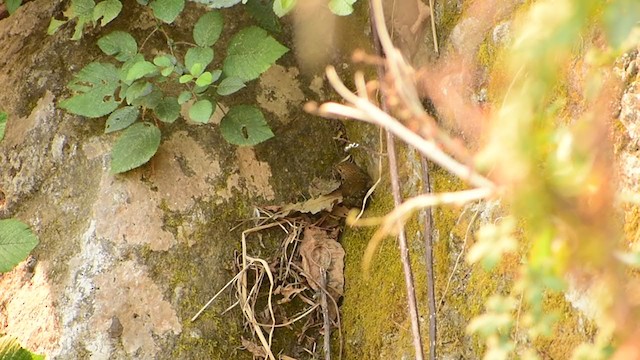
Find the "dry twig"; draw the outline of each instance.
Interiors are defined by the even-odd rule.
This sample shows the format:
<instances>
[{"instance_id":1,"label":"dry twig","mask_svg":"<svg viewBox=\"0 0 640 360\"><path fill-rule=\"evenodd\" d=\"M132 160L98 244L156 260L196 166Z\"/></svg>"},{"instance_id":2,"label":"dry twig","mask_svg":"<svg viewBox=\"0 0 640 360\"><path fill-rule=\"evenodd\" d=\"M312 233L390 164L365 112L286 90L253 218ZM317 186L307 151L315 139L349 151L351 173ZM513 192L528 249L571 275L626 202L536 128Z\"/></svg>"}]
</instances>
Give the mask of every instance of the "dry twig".
<instances>
[{"instance_id":1,"label":"dry twig","mask_svg":"<svg viewBox=\"0 0 640 360\"><path fill-rule=\"evenodd\" d=\"M429 159L458 177L477 187L495 188L493 182L481 175L471 168L459 162L447 154L433 141L427 140L413 132L401 123L365 98L359 97L349 90L339 78L334 68L329 66L326 71L328 80L337 92L346 100L352 104L351 106L331 102L322 104L315 110L312 104L305 107L308 111L316 111L319 115L327 117L345 117L363 121L383 127L408 144L414 147Z\"/></svg>"},{"instance_id":2,"label":"dry twig","mask_svg":"<svg viewBox=\"0 0 640 360\"><path fill-rule=\"evenodd\" d=\"M435 299L435 282L434 269L433 246L433 218L431 208L424 208L424 229L423 234L425 246L425 258L427 278L427 293L429 313L429 356L431 360L437 359L437 311ZM423 193L432 193L429 170L427 161L425 157L421 155L421 164L423 189Z\"/></svg>"},{"instance_id":3,"label":"dry twig","mask_svg":"<svg viewBox=\"0 0 640 360\"><path fill-rule=\"evenodd\" d=\"M405 282L409 312L411 324L415 355L416 359L423 360L423 351L419 323L419 318L415 293L415 288L410 261L409 249L407 245L406 234L402 226L398 233L398 243ZM387 131L387 148L391 178L392 191L394 199L394 204L396 208L402 203L401 191L399 181L395 148L394 139L393 135Z\"/></svg>"}]
</instances>

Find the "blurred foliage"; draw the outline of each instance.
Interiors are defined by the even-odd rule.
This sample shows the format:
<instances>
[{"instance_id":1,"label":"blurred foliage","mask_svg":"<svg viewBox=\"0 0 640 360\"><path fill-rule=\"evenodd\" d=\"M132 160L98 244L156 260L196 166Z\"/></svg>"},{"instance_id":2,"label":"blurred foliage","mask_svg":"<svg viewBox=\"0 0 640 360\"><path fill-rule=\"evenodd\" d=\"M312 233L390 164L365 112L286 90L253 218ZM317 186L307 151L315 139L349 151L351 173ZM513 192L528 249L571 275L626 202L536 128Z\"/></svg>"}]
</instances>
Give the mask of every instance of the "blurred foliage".
<instances>
[{"instance_id":1,"label":"blurred foliage","mask_svg":"<svg viewBox=\"0 0 640 360\"><path fill-rule=\"evenodd\" d=\"M34 354L25 349L21 347L17 340L9 336L0 336L0 359L9 360L45 360L45 355Z\"/></svg>"},{"instance_id":2,"label":"blurred foliage","mask_svg":"<svg viewBox=\"0 0 640 360\"><path fill-rule=\"evenodd\" d=\"M607 293L597 304L601 331L595 343L581 345L575 352L574 359L607 358L617 350L610 344L625 341L636 329L619 315L637 311L623 294L626 274L614 251L621 246L622 235L616 220L613 156L609 136L612 119L610 106L618 94L611 71L614 59L639 44L640 1L632 0L597 1L589 0L544 0L527 3L515 19L512 39L502 52L501 77L512 81L496 97L498 106L491 121L490 140L477 157L481 166L493 173L493 178L506 187L506 198L513 216L522 221L523 229L519 253L523 255L519 279L506 297L496 295L487 301L485 314L476 318L469 324L468 331L486 339L485 359L534 358L539 358L526 344L540 336L550 336L558 315L543 305L546 293L566 289L568 280L580 277L586 288L596 282L603 282ZM468 261L481 263L488 271L496 265L502 254L517 249L508 221L502 225L487 225L479 233L479 239L468 255ZM557 91L566 87L566 74L577 75L584 83L583 88L566 90L579 93L568 96ZM617 255L627 263L638 264L636 254ZM579 99L578 110L568 111L570 97ZM514 328L517 313L520 329Z\"/></svg>"}]
</instances>

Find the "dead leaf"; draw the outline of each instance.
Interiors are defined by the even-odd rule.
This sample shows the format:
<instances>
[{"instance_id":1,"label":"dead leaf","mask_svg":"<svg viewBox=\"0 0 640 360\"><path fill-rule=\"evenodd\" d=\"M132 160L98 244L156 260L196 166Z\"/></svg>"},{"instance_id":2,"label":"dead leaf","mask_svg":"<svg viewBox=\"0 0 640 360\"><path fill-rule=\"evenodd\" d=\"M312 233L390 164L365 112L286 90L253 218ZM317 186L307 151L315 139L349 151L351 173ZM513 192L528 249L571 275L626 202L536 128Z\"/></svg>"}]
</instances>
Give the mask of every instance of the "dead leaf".
<instances>
[{"instance_id":1,"label":"dead leaf","mask_svg":"<svg viewBox=\"0 0 640 360\"><path fill-rule=\"evenodd\" d=\"M331 211L334 205L342 201L342 196L339 192L335 192L328 195L323 195L303 202L285 205L280 212L282 217L286 216L293 212L316 214L322 211Z\"/></svg>"},{"instance_id":2,"label":"dead leaf","mask_svg":"<svg viewBox=\"0 0 640 360\"><path fill-rule=\"evenodd\" d=\"M284 287L280 286L278 286L274 292L275 295L279 295L278 294L283 296L283 298L278 300L276 304L281 304L290 302L292 298L293 297L301 292L305 291L307 287L297 288L290 284L289 284Z\"/></svg>"},{"instance_id":3,"label":"dead leaf","mask_svg":"<svg viewBox=\"0 0 640 360\"><path fill-rule=\"evenodd\" d=\"M241 341L243 348L244 346L247 351L251 352L254 357L265 358L267 357L266 353L263 347L243 338L241 338Z\"/></svg>"},{"instance_id":4,"label":"dead leaf","mask_svg":"<svg viewBox=\"0 0 640 360\"><path fill-rule=\"evenodd\" d=\"M304 237L299 250L302 258L302 266L311 288L318 291L322 282L322 275L323 269L327 274L327 290L332 297L336 300L344 294L344 250L338 242L331 238L327 232L319 228L313 227L307 227L304 231Z\"/></svg>"}]
</instances>

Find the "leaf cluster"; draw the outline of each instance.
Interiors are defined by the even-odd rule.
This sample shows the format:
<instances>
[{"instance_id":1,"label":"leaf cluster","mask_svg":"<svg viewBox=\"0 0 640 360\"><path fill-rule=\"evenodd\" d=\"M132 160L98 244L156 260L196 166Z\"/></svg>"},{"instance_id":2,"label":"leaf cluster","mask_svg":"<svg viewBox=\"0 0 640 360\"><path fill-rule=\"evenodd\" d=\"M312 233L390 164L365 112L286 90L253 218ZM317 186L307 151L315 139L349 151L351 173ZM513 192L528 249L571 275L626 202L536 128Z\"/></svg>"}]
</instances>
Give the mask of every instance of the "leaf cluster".
<instances>
[{"instance_id":1,"label":"leaf cluster","mask_svg":"<svg viewBox=\"0 0 640 360\"><path fill-rule=\"evenodd\" d=\"M353 11L353 5L358 0L328 0L327 3L330 10L335 14L341 16L350 15ZM299 0L273 0L272 11L279 17L284 16L293 10ZM246 4L250 0L193 0L196 2L208 5L209 7L218 9L223 8L227 8L239 4L239 3Z\"/></svg>"},{"instance_id":2,"label":"leaf cluster","mask_svg":"<svg viewBox=\"0 0 640 360\"><path fill-rule=\"evenodd\" d=\"M252 26L240 30L231 38L221 68L211 68L215 57L214 47L224 30L224 20L221 13L215 10L204 13L194 25L192 32L193 43L181 57L171 46L167 53L160 53L149 59L140 51L136 39L129 33L122 31L114 31L100 38L97 43L102 52L115 58L119 63L92 62L77 73L67 86L73 92L72 96L60 102L59 106L72 113L91 118L108 116L105 127L105 133L123 131L113 147L111 173L121 173L143 165L154 155L160 144L161 133L158 127L159 123L172 123L185 113L192 123L207 124L216 109L220 97L230 95L245 87L246 83L257 78L289 50L260 28ZM271 138L273 134L260 110L250 104L231 107L220 123L222 136L232 144L247 146L254 145ZM147 4L161 22L173 22L184 7L184 0L157 0Z\"/></svg>"},{"instance_id":3,"label":"leaf cluster","mask_svg":"<svg viewBox=\"0 0 640 360\"><path fill-rule=\"evenodd\" d=\"M52 18L47 31L49 35L53 34L63 25L71 21L75 21L75 28L71 40L78 40L82 38L85 27L89 25L96 26L100 20L100 26L104 26L110 22L118 16L122 9L122 3L118 0L105 0L97 3L93 0L73 0L68 9L64 12L65 20L60 20Z\"/></svg>"},{"instance_id":4,"label":"leaf cluster","mask_svg":"<svg viewBox=\"0 0 640 360\"><path fill-rule=\"evenodd\" d=\"M350 15L353 11L353 5L357 0L328 0L328 6L331 12L339 16L345 16ZM274 13L280 17L285 15L291 11L295 6L298 0L275 0L273 4L273 9Z\"/></svg>"},{"instance_id":5,"label":"leaf cluster","mask_svg":"<svg viewBox=\"0 0 640 360\"><path fill-rule=\"evenodd\" d=\"M612 212L614 204L608 186L602 186L610 176L611 168L599 159L607 146L590 142L605 127L600 125L609 121L599 104L615 101L601 76L610 69L613 59L636 47L640 41L640 2L633 0L618 0L607 2L570 0L561 2L547 1L534 2L514 23L513 41L504 49L501 70L511 82L500 99L501 106L492 119L492 139L478 158L488 164L502 164L501 181L511 187L506 198L511 205L512 216L524 225L520 245L513 236L514 222L510 217L498 225L485 225L478 234L478 240L466 257L470 262L479 263L487 270L493 269L504 254L515 252L522 257L518 279L508 297L493 296L488 300L486 312L472 320L467 330L487 340L485 358L504 359L524 353L523 336L529 341L551 336L559 314L544 304L550 293L566 291L567 279L573 279L575 274L593 276L592 288L614 289L628 280L613 262L600 260L615 255L620 262L635 267L640 263L640 255L616 250L611 232L601 230L614 228ZM562 76L572 71L566 69L577 63L584 63L584 93L576 93L582 111L567 111L573 99L557 91L568 81ZM607 358L603 354L610 353L613 336L612 328L602 326L597 343L577 347L573 358ZM599 313L598 320L608 320L607 305L590 298ZM630 306L626 299L618 298L612 300L613 306ZM523 328L518 332L513 328L515 312ZM597 209L586 205L596 198L602 203ZM601 39L593 40L594 28ZM517 311L513 304L516 298L519 304ZM532 352L529 358L541 358Z\"/></svg>"}]
</instances>

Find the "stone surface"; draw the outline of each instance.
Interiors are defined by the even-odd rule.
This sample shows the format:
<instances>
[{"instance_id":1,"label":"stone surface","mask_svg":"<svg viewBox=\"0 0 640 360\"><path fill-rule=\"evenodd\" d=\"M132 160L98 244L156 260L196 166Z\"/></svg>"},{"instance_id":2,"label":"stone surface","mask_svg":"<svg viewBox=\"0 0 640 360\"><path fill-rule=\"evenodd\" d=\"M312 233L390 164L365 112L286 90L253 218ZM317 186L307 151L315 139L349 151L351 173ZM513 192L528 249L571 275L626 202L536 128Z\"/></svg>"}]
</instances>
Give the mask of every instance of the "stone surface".
<instances>
[{"instance_id":1,"label":"stone surface","mask_svg":"<svg viewBox=\"0 0 640 360\"><path fill-rule=\"evenodd\" d=\"M135 31L145 35L149 31L148 16L137 12L141 8L132 1L126 2L124 13L106 29L90 30L80 42L69 41L73 26L65 26L54 36L45 35L51 16L62 17L63 1L35 0L24 5L12 16L0 21L0 82L5 90L0 93L0 107L10 114L5 138L0 144L0 187L6 198L0 209L1 218L14 217L29 224L41 241L34 251L35 267L26 262L0 278L0 332L16 336L24 347L53 359L201 359L251 358L248 352L238 352L243 331L240 312L220 313L233 302L228 297L213 305L198 322L189 321L196 311L233 276L227 269L239 245L240 234L229 230L251 215L254 205L282 204L305 193L315 177L331 178L331 166L341 155L333 143L336 124L321 120L309 130L311 119L300 111L309 84L297 78L298 69L277 67L273 74L288 78L280 85L268 75L259 87L250 84L246 95L234 96L232 104L276 97L278 102L266 103L265 114L277 137L255 148L238 148L225 143L214 124L192 126L179 119L175 124L163 126L160 150L147 165L122 175L109 174L109 153L118 134L103 134L104 120L75 117L57 108L58 101L69 96L64 86L75 72L90 61L103 60L94 40L105 33L136 22ZM203 10L189 5L178 24L188 29L171 28L177 34L190 34L193 21ZM290 141L299 141L303 132L328 145L321 149L295 146Z\"/></svg>"}]
</instances>

